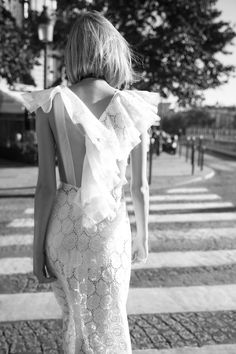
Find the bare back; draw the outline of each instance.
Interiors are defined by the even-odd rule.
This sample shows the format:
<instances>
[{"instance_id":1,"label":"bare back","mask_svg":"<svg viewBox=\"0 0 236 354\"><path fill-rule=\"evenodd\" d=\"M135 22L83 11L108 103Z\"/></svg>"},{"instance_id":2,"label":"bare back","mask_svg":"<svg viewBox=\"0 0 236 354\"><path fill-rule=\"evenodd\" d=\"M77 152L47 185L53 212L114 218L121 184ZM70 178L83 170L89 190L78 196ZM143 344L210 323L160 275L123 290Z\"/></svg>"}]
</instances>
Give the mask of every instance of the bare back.
<instances>
[{"instance_id":1,"label":"bare back","mask_svg":"<svg viewBox=\"0 0 236 354\"><path fill-rule=\"evenodd\" d=\"M114 89L104 81L90 79L86 79L79 84L71 86L70 89L76 96L80 98L97 119L99 119L108 106L114 94ZM80 124L74 125L67 113L66 109L64 109L66 123L66 127L70 146L74 169L75 178L77 187L81 187L83 163L86 151L85 144L85 136L83 128ZM57 149L59 173L61 181L68 183L66 176L65 167L63 163L60 139L59 140L56 128L54 113L52 109L49 119L50 125L56 144Z\"/></svg>"},{"instance_id":2,"label":"bare back","mask_svg":"<svg viewBox=\"0 0 236 354\"><path fill-rule=\"evenodd\" d=\"M108 190L108 185L116 186L117 177L121 184L126 184L125 176L128 156L131 155L131 189L133 194L148 187L146 172L147 148L147 128L157 115L150 104L142 99L142 94L137 95L131 91L123 91L115 90L104 80L86 79L70 87L58 87L51 89L55 96L49 97L46 91L42 93L51 102L51 106L47 106L37 112L38 117L36 123L39 151L39 170L38 185L46 186L48 190L55 191L55 177L53 155L54 145L57 151L59 172L61 181L82 188L83 182L87 185L83 187L84 195L93 187L95 192L99 187L102 194L100 186L105 183L104 188ZM60 134L58 123L64 115L63 121L65 134ZM61 101L60 109L55 114L55 103L56 98ZM100 155L99 140L101 139L104 152ZM149 99L150 93L144 94L145 98ZM116 178L117 164L120 171ZM65 149L65 135L67 140L67 149ZM106 179L102 177L104 173L107 174ZM55 95L56 91L62 95ZM109 170L108 175L105 171Z\"/></svg>"}]
</instances>

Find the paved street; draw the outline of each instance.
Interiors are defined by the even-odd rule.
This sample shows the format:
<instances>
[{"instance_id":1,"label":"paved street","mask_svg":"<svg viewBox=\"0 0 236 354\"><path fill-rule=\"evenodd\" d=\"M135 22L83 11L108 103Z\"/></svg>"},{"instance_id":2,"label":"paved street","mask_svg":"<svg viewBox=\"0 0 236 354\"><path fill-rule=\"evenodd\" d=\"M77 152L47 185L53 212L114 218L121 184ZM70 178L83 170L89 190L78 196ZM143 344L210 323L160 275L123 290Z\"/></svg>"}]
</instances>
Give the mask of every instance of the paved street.
<instances>
[{"instance_id":1,"label":"paved street","mask_svg":"<svg viewBox=\"0 0 236 354\"><path fill-rule=\"evenodd\" d=\"M155 175L150 192L150 214L149 257L146 264L133 266L127 307L133 354L236 354L236 240L235 236L236 216L236 161L206 155L207 167L201 174L199 170L193 178L189 173L190 166L178 156L163 155L159 158L155 157L154 164ZM22 195L8 182L7 190L0 184L0 209L1 215L0 230L0 353L61 353L60 318L60 311L50 290L50 285L39 285L32 273L33 198L29 196L24 184L24 177L20 177ZM131 222L132 232L135 232L133 206L127 189L126 200ZM14 170L4 169L0 176L1 184L10 175L13 181ZM35 168L32 175L28 174L28 182L32 181L30 187L34 188Z\"/></svg>"}]
</instances>

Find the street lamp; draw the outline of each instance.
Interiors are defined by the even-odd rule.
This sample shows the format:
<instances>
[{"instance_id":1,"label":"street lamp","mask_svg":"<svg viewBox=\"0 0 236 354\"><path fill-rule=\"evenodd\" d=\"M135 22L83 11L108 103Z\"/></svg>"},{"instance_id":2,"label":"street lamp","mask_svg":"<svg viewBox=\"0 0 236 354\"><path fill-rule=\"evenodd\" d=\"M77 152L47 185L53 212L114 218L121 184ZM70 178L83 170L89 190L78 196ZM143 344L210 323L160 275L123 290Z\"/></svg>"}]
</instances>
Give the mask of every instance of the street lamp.
<instances>
[{"instance_id":1,"label":"street lamp","mask_svg":"<svg viewBox=\"0 0 236 354\"><path fill-rule=\"evenodd\" d=\"M55 20L51 18L48 14L47 7L43 5L43 10L38 20L38 34L39 40L43 42L44 44L44 89L48 88L47 87L47 56L48 44L53 41L53 32L54 28Z\"/></svg>"}]
</instances>

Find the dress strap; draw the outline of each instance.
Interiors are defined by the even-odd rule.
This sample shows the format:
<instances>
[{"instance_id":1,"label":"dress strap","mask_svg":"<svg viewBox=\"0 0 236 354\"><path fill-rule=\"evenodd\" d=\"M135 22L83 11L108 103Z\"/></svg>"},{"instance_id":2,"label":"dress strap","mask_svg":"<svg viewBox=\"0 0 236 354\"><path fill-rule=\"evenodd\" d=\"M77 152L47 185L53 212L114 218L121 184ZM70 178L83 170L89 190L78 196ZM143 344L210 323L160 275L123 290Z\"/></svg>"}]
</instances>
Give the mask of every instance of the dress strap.
<instances>
[{"instance_id":1,"label":"dress strap","mask_svg":"<svg viewBox=\"0 0 236 354\"><path fill-rule=\"evenodd\" d=\"M59 142L59 146L63 164L67 181L67 183L71 184L72 185L76 185L76 181L75 176L74 167L71 149L66 126L65 115L65 109L64 104L62 100L61 95L57 94L54 98L54 107L55 123Z\"/></svg>"}]
</instances>

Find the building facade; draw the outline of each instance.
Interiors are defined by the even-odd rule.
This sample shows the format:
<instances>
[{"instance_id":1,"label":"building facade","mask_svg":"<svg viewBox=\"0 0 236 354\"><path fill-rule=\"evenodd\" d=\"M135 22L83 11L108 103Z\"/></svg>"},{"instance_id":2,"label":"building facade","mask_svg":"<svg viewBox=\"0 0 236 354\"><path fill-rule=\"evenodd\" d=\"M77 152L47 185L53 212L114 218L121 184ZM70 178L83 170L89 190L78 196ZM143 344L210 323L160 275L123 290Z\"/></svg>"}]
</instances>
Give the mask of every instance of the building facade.
<instances>
[{"instance_id":1,"label":"building facade","mask_svg":"<svg viewBox=\"0 0 236 354\"><path fill-rule=\"evenodd\" d=\"M214 128L219 129L236 129L236 107L207 107L206 109L209 114L214 121Z\"/></svg>"}]
</instances>

